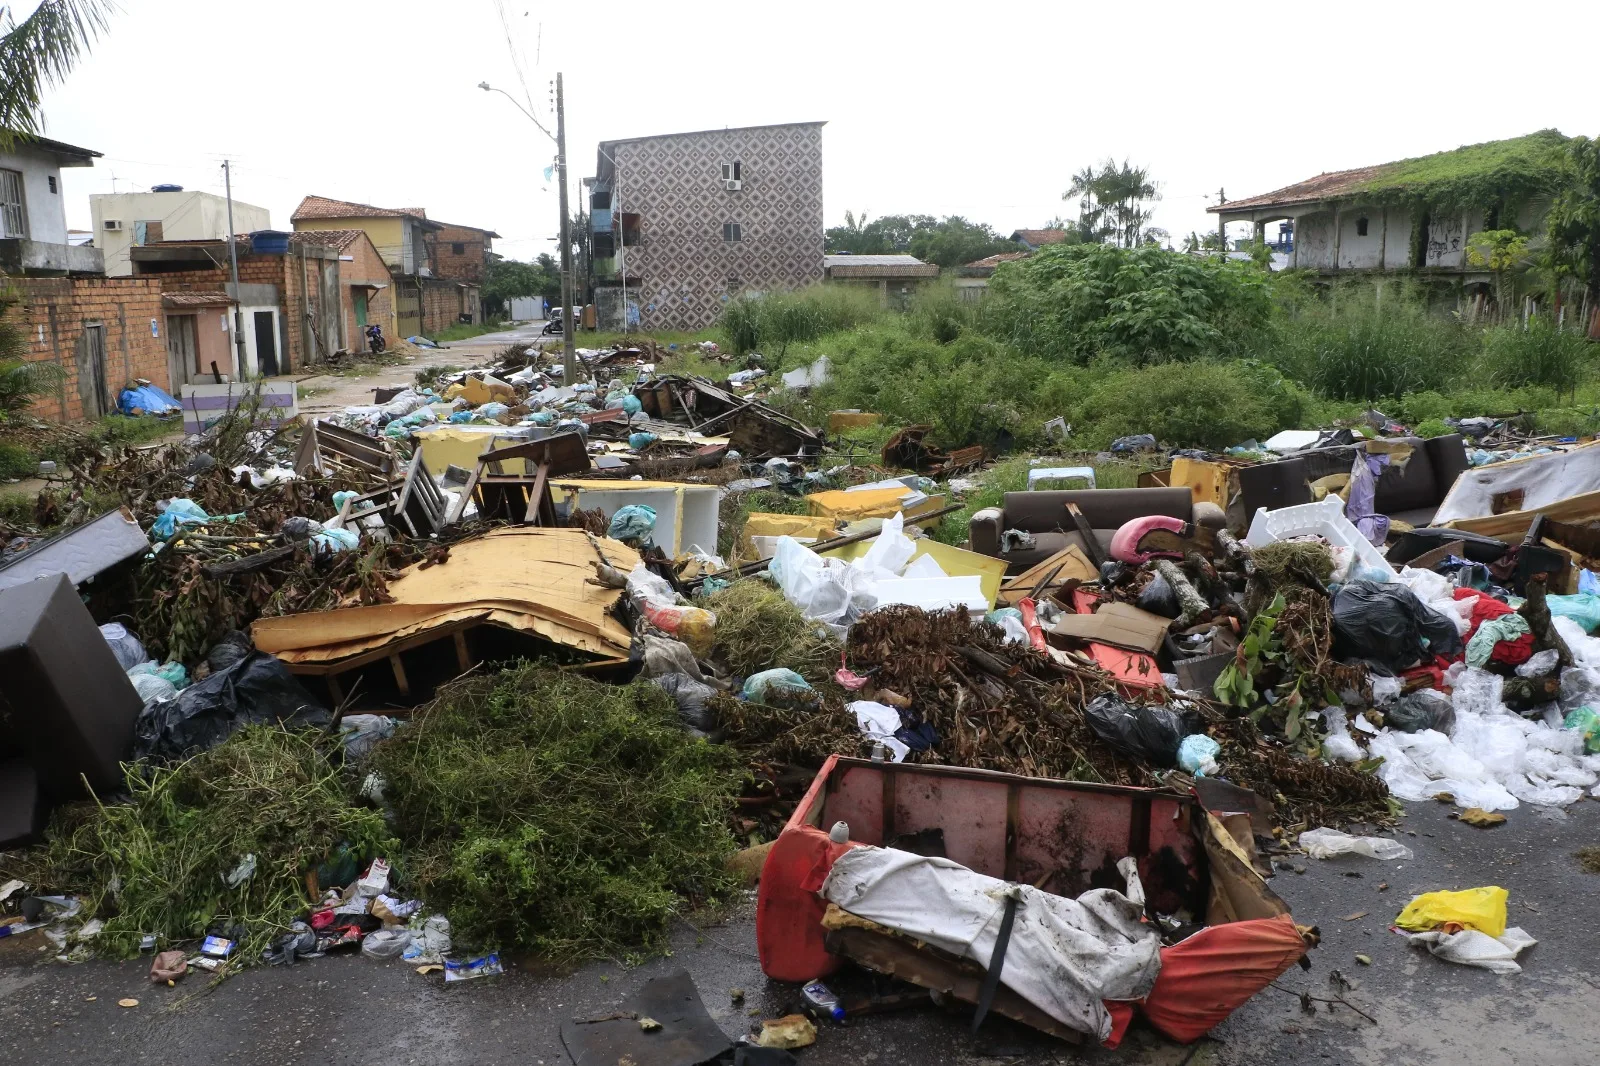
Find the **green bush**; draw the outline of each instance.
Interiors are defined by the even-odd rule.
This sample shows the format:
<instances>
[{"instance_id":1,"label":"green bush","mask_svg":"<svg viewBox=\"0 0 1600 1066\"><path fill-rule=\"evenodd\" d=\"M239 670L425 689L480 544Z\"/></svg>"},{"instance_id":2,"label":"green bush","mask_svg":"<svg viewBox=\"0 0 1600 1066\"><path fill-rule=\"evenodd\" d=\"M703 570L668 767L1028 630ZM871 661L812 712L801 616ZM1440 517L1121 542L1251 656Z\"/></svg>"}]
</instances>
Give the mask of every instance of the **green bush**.
<instances>
[{"instance_id":1,"label":"green bush","mask_svg":"<svg viewBox=\"0 0 1600 1066\"><path fill-rule=\"evenodd\" d=\"M1274 314L1270 273L1254 263L1192 256L1150 246L1128 249L1092 244L1050 246L1026 259L1003 264L994 275L983 316L986 330L1029 352L1085 363L1100 354L1143 364L1234 352L1242 340L1265 326Z\"/></svg>"},{"instance_id":2,"label":"green bush","mask_svg":"<svg viewBox=\"0 0 1600 1066\"><path fill-rule=\"evenodd\" d=\"M789 344L814 340L826 334L857 327L880 316L879 298L875 291L861 286L822 284L791 292L776 292L758 296L745 295L731 300L724 309L719 326L729 348L740 354L758 350L769 357L782 358Z\"/></svg>"},{"instance_id":3,"label":"green bush","mask_svg":"<svg viewBox=\"0 0 1600 1066\"><path fill-rule=\"evenodd\" d=\"M1438 419L1429 419L1417 425L1414 430L1416 436L1424 438L1430 438L1449 435L1457 431L1445 422Z\"/></svg>"},{"instance_id":4,"label":"green bush","mask_svg":"<svg viewBox=\"0 0 1600 1066\"><path fill-rule=\"evenodd\" d=\"M1108 375L1083 399L1075 426L1075 440L1087 447L1106 447L1117 437L1151 432L1163 443L1222 449L1252 438L1262 439L1282 429L1298 427L1309 407L1310 396L1274 369L1252 360L1221 362L1199 361L1182 366L1158 366L1124 370Z\"/></svg>"},{"instance_id":5,"label":"green bush","mask_svg":"<svg viewBox=\"0 0 1600 1066\"><path fill-rule=\"evenodd\" d=\"M978 304L963 299L962 294L951 284L943 282L923 287L913 295L906 313L908 327L915 335L946 344L952 342L963 333L974 329L978 320Z\"/></svg>"},{"instance_id":6,"label":"green bush","mask_svg":"<svg viewBox=\"0 0 1600 1066\"><path fill-rule=\"evenodd\" d=\"M1456 322L1428 314L1419 304L1392 298L1379 304L1375 299L1343 298L1337 303L1312 303L1277 327L1267 358L1287 375L1324 397L1342 400L1371 401L1450 386L1470 377L1471 338Z\"/></svg>"},{"instance_id":7,"label":"green bush","mask_svg":"<svg viewBox=\"0 0 1600 1066\"><path fill-rule=\"evenodd\" d=\"M11 443L0 442L0 479L20 479L34 476L38 468L37 458L25 448Z\"/></svg>"},{"instance_id":8,"label":"green bush","mask_svg":"<svg viewBox=\"0 0 1600 1066\"><path fill-rule=\"evenodd\" d=\"M1511 387L1538 385L1555 388L1559 392L1571 392L1591 369L1591 346L1579 330L1559 330L1548 318L1534 317L1525 328L1514 323L1485 331L1479 378L1497 385Z\"/></svg>"}]
</instances>

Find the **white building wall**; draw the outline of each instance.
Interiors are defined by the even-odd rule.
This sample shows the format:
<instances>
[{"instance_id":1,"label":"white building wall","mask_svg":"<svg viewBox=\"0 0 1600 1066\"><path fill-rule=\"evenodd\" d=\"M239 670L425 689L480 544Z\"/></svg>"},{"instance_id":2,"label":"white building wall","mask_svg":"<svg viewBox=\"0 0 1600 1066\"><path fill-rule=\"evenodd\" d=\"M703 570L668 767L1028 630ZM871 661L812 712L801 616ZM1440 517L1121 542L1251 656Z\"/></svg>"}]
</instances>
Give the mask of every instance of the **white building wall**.
<instances>
[{"instance_id":1,"label":"white building wall","mask_svg":"<svg viewBox=\"0 0 1600 1066\"><path fill-rule=\"evenodd\" d=\"M1391 206L1385 210L1387 229L1385 244L1384 267L1390 270L1402 270L1410 267L1412 227L1411 209Z\"/></svg>"},{"instance_id":2,"label":"white building wall","mask_svg":"<svg viewBox=\"0 0 1600 1066\"><path fill-rule=\"evenodd\" d=\"M1381 209L1352 208L1340 210L1338 236L1339 269L1376 270L1381 267L1384 247L1383 214ZM1366 233L1362 235L1363 221Z\"/></svg>"},{"instance_id":3,"label":"white building wall","mask_svg":"<svg viewBox=\"0 0 1600 1066\"><path fill-rule=\"evenodd\" d=\"M111 276L127 276L133 273L129 250L135 238L136 221L161 221L163 240L213 240L226 238L228 232L227 198L195 189L178 192L95 194L90 197L95 244L104 251L106 273ZM245 233L272 228L268 209L235 200L232 206L235 232ZM108 219L121 221L121 230L107 231L103 223Z\"/></svg>"},{"instance_id":4,"label":"white building wall","mask_svg":"<svg viewBox=\"0 0 1600 1066\"><path fill-rule=\"evenodd\" d=\"M23 175L24 195L28 221L28 239L41 243L67 244L67 229L63 198L61 192L60 169L53 156L34 152L21 146L10 152L0 153L0 168L19 171ZM56 192L49 189L52 176L55 180Z\"/></svg>"},{"instance_id":5,"label":"white building wall","mask_svg":"<svg viewBox=\"0 0 1600 1066\"><path fill-rule=\"evenodd\" d=\"M1330 269L1333 265L1333 250L1334 236L1333 217L1331 212L1299 216L1295 221L1295 267L1302 269Z\"/></svg>"}]
</instances>

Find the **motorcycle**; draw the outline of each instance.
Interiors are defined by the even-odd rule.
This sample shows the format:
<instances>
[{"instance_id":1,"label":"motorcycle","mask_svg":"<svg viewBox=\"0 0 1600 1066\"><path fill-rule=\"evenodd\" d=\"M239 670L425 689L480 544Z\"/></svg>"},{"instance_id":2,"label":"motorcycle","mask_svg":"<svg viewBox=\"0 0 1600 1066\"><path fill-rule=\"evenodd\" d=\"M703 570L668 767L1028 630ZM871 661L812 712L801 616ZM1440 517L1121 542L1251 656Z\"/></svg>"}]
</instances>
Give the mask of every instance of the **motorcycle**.
<instances>
[{"instance_id":1,"label":"motorcycle","mask_svg":"<svg viewBox=\"0 0 1600 1066\"><path fill-rule=\"evenodd\" d=\"M552 308L549 313L549 319L542 329L542 335L558 335L563 333L563 316L561 308Z\"/></svg>"},{"instance_id":2,"label":"motorcycle","mask_svg":"<svg viewBox=\"0 0 1600 1066\"><path fill-rule=\"evenodd\" d=\"M366 327L365 334L368 340L369 351L373 354L379 354L385 351L386 343L381 331L381 327L377 324L373 324Z\"/></svg>"}]
</instances>

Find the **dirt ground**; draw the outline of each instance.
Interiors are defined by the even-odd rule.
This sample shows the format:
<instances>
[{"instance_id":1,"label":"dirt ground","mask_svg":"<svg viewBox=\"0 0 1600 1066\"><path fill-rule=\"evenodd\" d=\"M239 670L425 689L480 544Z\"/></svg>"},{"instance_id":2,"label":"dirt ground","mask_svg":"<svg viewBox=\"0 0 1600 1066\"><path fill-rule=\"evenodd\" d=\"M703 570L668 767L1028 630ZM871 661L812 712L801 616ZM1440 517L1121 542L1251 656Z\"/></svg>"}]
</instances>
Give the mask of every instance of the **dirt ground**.
<instances>
[{"instance_id":1,"label":"dirt ground","mask_svg":"<svg viewBox=\"0 0 1600 1066\"><path fill-rule=\"evenodd\" d=\"M1120 1050L1074 1049L996 1017L971 1036L968 1015L923 1008L822 1027L816 1044L798 1053L806 1066L973 1064L1127 1064L1131 1066L1270 1066L1327 1062L1360 1066L1589 1066L1600 1038L1595 959L1600 952L1593 905L1600 877L1582 872L1572 853L1600 840L1600 803L1585 800L1567 812L1522 808L1497 829L1477 830L1448 819L1445 806L1413 805L1397 836L1417 853L1412 861L1302 860L1306 874L1279 873L1273 883L1300 922L1316 922L1325 936L1309 971L1292 970L1242 1008L1199 1044L1182 1047L1137 1024ZM746 903L731 920L699 933L683 925L675 931L672 955L631 968L600 961L559 976L512 964L505 976L446 987L403 964L340 956L248 971L211 989L194 976L172 989L147 982L148 961L63 965L52 961L36 935L0 941L0 1062L22 1066L246 1063L519 1066L557 1066L568 1061L558 1034L563 1020L607 1014L646 979L686 967L711 1014L730 1037L746 1032L751 1008L770 1018L799 1006L798 988L765 979L755 959L753 905ZM1511 921L1541 941L1522 955L1524 972L1506 977L1443 963L1388 931L1388 924L1413 893L1499 883L1511 892ZM1298 991L1326 996L1334 968L1357 985L1345 997L1376 1020L1373 1025L1349 1011L1302 1013ZM732 1004L732 988L745 990L746 1004ZM141 1000L137 1008L118 1008L122 996Z\"/></svg>"}]
</instances>

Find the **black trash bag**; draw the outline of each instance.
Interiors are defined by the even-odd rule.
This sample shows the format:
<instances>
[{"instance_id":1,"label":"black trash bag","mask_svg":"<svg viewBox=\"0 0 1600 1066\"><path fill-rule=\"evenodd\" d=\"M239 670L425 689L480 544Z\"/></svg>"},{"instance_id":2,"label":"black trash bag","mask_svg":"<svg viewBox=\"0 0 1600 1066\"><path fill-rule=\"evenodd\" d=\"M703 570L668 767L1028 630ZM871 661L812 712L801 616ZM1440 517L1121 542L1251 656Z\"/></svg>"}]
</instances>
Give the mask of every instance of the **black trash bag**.
<instances>
[{"instance_id":1,"label":"black trash bag","mask_svg":"<svg viewBox=\"0 0 1600 1066\"><path fill-rule=\"evenodd\" d=\"M1461 638L1450 619L1428 607L1405 585L1359 580L1342 586L1333 598L1334 657L1345 660L1359 660L1388 677L1436 653L1450 658L1464 649Z\"/></svg>"},{"instance_id":2,"label":"black trash bag","mask_svg":"<svg viewBox=\"0 0 1600 1066\"><path fill-rule=\"evenodd\" d=\"M254 647L248 636L239 631L234 630L226 632L208 652L206 661L211 671L220 671L242 660L253 651Z\"/></svg>"},{"instance_id":3,"label":"black trash bag","mask_svg":"<svg viewBox=\"0 0 1600 1066\"><path fill-rule=\"evenodd\" d=\"M1132 705L1109 692L1092 699L1085 709L1088 723L1097 736L1120 751L1141 761L1162 768L1176 767L1179 746L1184 737L1198 731L1201 725L1196 714L1176 711L1165 707Z\"/></svg>"},{"instance_id":4,"label":"black trash bag","mask_svg":"<svg viewBox=\"0 0 1600 1066\"><path fill-rule=\"evenodd\" d=\"M1452 699L1436 689L1423 689L1400 698L1392 704L1382 708L1385 724L1401 732L1414 733L1430 729L1447 733L1454 727L1455 717Z\"/></svg>"},{"instance_id":5,"label":"black trash bag","mask_svg":"<svg viewBox=\"0 0 1600 1066\"><path fill-rule=\"evenodd\" d=\"M1158 572L1139 594L1135 606L1142 610L1175 620L1182 612L1176 593L1169 582Z\"/></svg>"},{"instance_id":6,"label":"black trash bag","mask_svg":"<svg viewBox=\"0 0 1600 1066\"><path fill-rule=\"evenodd\" d=\"M650 679L653 683L673 698L677 703L679 718L689 729L702 735L709 734L715 726L714 716L707 706L707 700L717 692L715 688L684 673L669 673Z\"/></svg>"},{"instance_id":7,"label":"black trash bag","mask_svg":"<svg viewBox=\"0 0 1600 1066\"><path fill-rule=\"evenodd\" d=\"M245 726L253 724L280 724L287 728L327 728L333 718L275 656L251 650L243 657L182 691L174 699L148 702L135 723L134 756L137 761L152 757L175 758L214 747Z\"/></svg>"}]
</instances>

